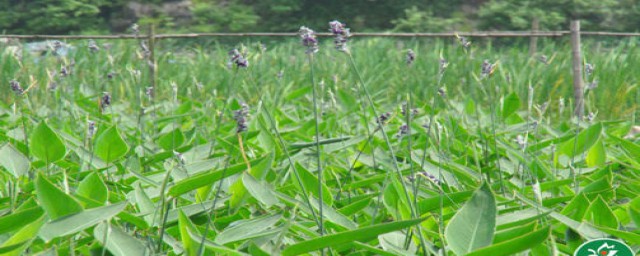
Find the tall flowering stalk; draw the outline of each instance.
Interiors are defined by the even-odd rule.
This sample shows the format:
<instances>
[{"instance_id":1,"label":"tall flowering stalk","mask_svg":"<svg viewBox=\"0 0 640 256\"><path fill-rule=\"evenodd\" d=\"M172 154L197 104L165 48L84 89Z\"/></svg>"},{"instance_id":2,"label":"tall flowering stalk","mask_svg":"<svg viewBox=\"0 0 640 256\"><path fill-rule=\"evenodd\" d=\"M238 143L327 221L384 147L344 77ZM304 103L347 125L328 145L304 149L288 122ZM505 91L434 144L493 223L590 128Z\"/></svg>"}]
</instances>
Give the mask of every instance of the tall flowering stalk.
<instances>
[{"instance_id":1,"label":"tall flowering stalk","mask_svg":"<svg viewBox=\"0 0 640 256\"><path fill-rule=\"evenodd\" d=\"M350 30L349 28L346 28L346 25L336 20L329 22L329 24L331 33L333 33L335 37L334 39L334 43L337 50L345 52L347 52L348 54L349 50L347 44L349 37L351 37Z\"/></svg>"},{"instance_id":2,"label":"tall flowering stalk","mask_svg":"<svg viewBox=\"0 0 640 256\"><path fill-rule=\"evenodd\" d=\"M17 80L14 79L9 82L9 86L11 90L15 95L15 107L17 112L18 110L20 114L20 118L22 122L24 137L24 143L27 147L27 158L30 154L29 143L27 134L27 126L26 119L24 113L23 107L21 107L23 101L26 96L26 92L30 89L28 87L25 91Z\"/></svg>"},{"instance_id":3,"label":"tall flowering stalk","mask_svg":"<svg viewBox=\"0 0 640 256\"><path fill-rule=\"evenodd\" d=\"M337 50L346 53L349 59L352 68L356 74L362 91L366 98L374 115L375 116L379 116L376 108L369 91L350 51L347 43L350 36L350 29L345 27L346 25L336 20L329 22L330 31L334 36L334 43ZM387 146L398 178L402 177L402 174L396 160L396 156L382 122L377 122L377 126L376 131L380 129ZM412 202L408 189L403 181L401 183L403 192L409 208L412 218L416 218L418 216L415 209L415 205ZM422 247L426 249L426 244L418 227L417 233ZM386 181L382 190L386 188L387 184Z\"/></svg>"},{"instance_id":4,"label":"tall flowering stalk","mask_svg":"<svg viewBox=\"0 0 640 256\"><path fill-rule=\"evenodd\" d=\"M485 59L481 65L481 84L483 83L482 81L486 81L486 92L489 99L489 103L491 123L491 131L493 139L493 146L494 154L496 154L496 158L495 162L497 169L498 173L498 177L500 184L500 188L501 192L505 193L502 174L500 160L500 155L498 149L497 143L496 122L496 110L495 101L497 97L496 93L496 89L490 81L491 76L495 71L497 67L498 63L492 63L488 60Z\"/></svg>"},{"instance_id":5,"label":"tall flowering stalk","mask_svg":"<svg viewBox=\"0 0 640 256\"><path fill-rule=\"evenodd\" d=\"M222 120L228 106L233 98L232 95L232 88L234 88L238 72L241 69L248 68L249 64L248 60L245 58L246 54L235 48L228 52L229 59L227 65L233 72L231 80L229 84L225 86L226 90L225 95L227 98L221 109L218 113L210 148L208 155L212 155L217 141L215 135L215 134L219 134L219 130L222 124ZM219 182L217 191L209 210L208 218L203 235L198 250L198 255L203 255L204 249L205 239L208 233L211 228L211 224L215 222L215 215L213 212L220 193L225 178L221 178ZM236 122L236 135L242 148L243 147L241 133L249 129L246 123L249 110L247 104L242 104L239 110L234 111L234 119ZM249 162L243 149L241 149L243 158L246 164L248 170L251 168ZM229 165L229 158L227 158L223 172L223 177ZM214 215L214 219L210 217Z\"/></svg>"},{"instance_id":6,"label":"tall flowering stalk","mask_svg":"<svg viewBox=\"0 0 640 256\"><path fill-rule=\"evenodd\" d=\"M314 79L314 74L313 59L314 55L318 50L318 42L314 31L304 26L300 28L299 33L303 46L307 47L306 53L308 58L308 62L310 67L310 75L313 91L313 110L315 122L315 135L316 159L318 178L318 198L319 202L318 206L319 230L321 236L324 235L323 212L323 194L322 185L324 184L323 179L323 173L321 156L320 145L320 139L319 124L320 122L318 112L318 97L317 86Z\"/></svg>"},{"instance_id":7,"label":"tall flowering stalk","mask_svg":"<svg viewBox=\"0 0 640 256\"><path fill-rule=\"evenodd\" d=\"M236 133L238 140L241 153L244 160L247 166L247 170L250 171L251 167L250 163L246 155L242 138L241 133L248 131L248 126L247 122L249 115L249 106L245 103L240 103L241 107L233 112L233 117L236 122Z\"/></svg>"}]
</instances>

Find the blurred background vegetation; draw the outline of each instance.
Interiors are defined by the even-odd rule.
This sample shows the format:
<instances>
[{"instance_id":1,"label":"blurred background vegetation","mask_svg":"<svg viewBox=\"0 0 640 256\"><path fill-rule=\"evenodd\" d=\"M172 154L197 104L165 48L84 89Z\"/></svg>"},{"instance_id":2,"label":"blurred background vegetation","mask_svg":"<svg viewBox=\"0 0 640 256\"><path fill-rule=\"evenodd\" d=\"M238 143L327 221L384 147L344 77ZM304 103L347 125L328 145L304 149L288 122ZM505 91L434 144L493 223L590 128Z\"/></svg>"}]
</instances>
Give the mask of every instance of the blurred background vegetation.
<instances>
[{"instance_id":1,"label":"blurred background vegetation","mask_svg":"<svg viewBox=\"0 0 640 256\"><path fill-rule=\"evenodd\" d=\"M156 24L160 32L203 32L296 31L301 24L320 30L325 27L328 20L339 19L356 31L438 32L445 31L498 30L529 30L532 22L535 18L539 20L541 30L567 30L570 19L581 18L583 30L636 31L640 28L640 1L636 0L423 0L353 0L349 1L327 0L142 0L135 1L120 0L0 0L0 33L9 34L75 34L124 33L131 24Z\"/></svg>"}]
</instances>

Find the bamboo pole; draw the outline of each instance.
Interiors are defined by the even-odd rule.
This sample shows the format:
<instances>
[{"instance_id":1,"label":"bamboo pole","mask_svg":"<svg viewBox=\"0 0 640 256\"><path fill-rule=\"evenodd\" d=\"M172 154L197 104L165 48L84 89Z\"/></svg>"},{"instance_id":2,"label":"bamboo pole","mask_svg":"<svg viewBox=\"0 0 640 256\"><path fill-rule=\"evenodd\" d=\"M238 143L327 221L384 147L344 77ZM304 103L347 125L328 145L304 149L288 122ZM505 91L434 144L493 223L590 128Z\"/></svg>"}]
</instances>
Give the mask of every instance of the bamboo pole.
<instances>
[{"instance_id":1,"label":"bamboo pole","mask_svg":"<svg viewBox=\"0 0 640 256\"><path fill-rule=\"evenodd\" d=\"M409 37L431 37L440 38L455 37L455 35L470 37L561 37L570 34L570 31L477 31L473 32L454 32L432 33L393 33L379 32L353 33L353 37L394 37L398 38ZM246 33L198 33L176 34L155 34L154 39L184 38L219 37L296 37L298 33L278 32L271 33L253 32ZM36 40L55 39L59 40L106 39L120 39L124 40L137 39L136 35L121 34L119 35L0 35L0 39L7 38L11 38L29 40ZM600 36L623 37L640 37L640 33L632 32L616 32L594 31L579 33L584 36ZM330 37L333 34L327 33L317 33L318 36Z\"/></svg>"},{"instance_id":2,"label":"bamboo pole","mask_svg":"<svg viewBox=\"0 0 640 256\"><path fill-rule=\"evenodd\" d=\"M571 34L572 62L573 79L574 99L575 106L574 109L574 114L580 121L584 114L583 84L582 73L582 63L580 31L580 20L575 20L570 22Z\"/></svg>"},{"instance_id":3,"label":"bamboo pole","mask_svg":"<svg viewBox=\"0 0 640 256\"><path fill-rule=\"evenodd\" d=\"M529 55L532 57L536 54L537 50L537 46L538 36L534 36L539 32L539 20L537 17L533 19L532 24L531 33L535 35L533 36L531 36L530 39Z\"/></svg>"}]
</instances>

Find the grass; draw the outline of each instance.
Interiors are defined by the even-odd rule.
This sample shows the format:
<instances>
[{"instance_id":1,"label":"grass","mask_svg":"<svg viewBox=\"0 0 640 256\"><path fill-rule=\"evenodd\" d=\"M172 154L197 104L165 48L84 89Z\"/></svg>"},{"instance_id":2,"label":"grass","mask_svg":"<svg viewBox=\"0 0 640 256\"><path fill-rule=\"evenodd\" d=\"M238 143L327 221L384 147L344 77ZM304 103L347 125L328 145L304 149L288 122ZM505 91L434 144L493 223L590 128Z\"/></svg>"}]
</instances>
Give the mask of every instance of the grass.
<instances>
[{"instance_id":1,"label":"grass","mask_svg":"<svg viewBox=\"0 0 640 256\"><path fill-rule=\"evenodd\" d=\"M528 252L532 255L571 254L583 241L603 237L618 237L637 251L640 247L640 183L640 146L635 138L624 138L636 121L638 96L636 71L640 66L635 40L603 42L585 40L584 59L596 68L587 81L598 80L598 87L586 93L585 113L595 113L592 121L572 119L572 87L570 51L565 41L542 40L538 56L528 56L528 50L517 46L498 46L501 40L474 42L467 51L454 40L428 40L352 39L348 53L333 50L328 39L321 38L320 51L308 56L299 42L281 42L262 46L254 41L243 42L249 67L227 67L229 46L213 44L178 45L173 41L156 41L156 84L152 94L145 93L152 82L147 60L136 41L120 41L93 53L87 48L88 42L74 41L69 55L0 54L0 75L5 92L0 97L0 180L4 185L0 190L0 252L16 255L55 252L60 254L281 255L305 254L360 255L458 254L496 252L506 255ZM483 79L480 67L485 59L497 64L495 71ZM248 107L247 132L237 128L244 103ZM13 94L8 84L14 78L27 93ZM110 94L112 103L101 110L103 91ZM408 48L417 54L411 66L405 62ZM71 71L68 76L60 76L61 66ZM88 137L89 120L97 129ZM384 113L389 113L384 122L376 121ZM546 54L548 65L537 59ZM56 89L46 88L55 81Z\"/></svg>"}]
</instances>

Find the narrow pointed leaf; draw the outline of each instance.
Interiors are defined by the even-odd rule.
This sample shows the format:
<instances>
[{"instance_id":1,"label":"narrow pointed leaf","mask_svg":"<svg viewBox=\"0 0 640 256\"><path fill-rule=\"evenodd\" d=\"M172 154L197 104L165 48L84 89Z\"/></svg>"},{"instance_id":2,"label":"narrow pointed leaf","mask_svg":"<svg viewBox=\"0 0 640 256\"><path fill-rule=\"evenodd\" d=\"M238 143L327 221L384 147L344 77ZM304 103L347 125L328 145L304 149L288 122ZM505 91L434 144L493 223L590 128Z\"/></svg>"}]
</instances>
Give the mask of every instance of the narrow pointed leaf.
<instances>
[{"instance_id":1,"label":"narrow pointed leaf","mask_svg":"<svg viewBox=\"0 0 640 256\"><path fill-rule=\"evenodd\" d=\"M37 207L29 209L22 211L16 212L12 214L0 217L0 234L3 234L21 228L30 223L36 220L42 216L44 212L41 207Z\"/></svg>"},{"instance_id":2,"label":"narrow pointed leaf","mask_svg":"<svg viewBox=\"0 0 640 256\"><path fill-rule=\"evenodd\" d=\"M187 255L197 255L198 251L198 242L191 238L190 232L194 232L195 228L193 224L189 218L181 211L179 211L178 223L180 234L181 241Z\"/></svg>"},{"instance_id":3,"label":"narrow pointed leaf","mask_svg":"<svg viewBox=\"0 0 640 256\"><path fill-rule=\"evenodd\" d=\"M614 229L618 228L618 221L612 210L602 198L602 197L598 196L591 204L587 210L586 209L585 219L589 220L594 226L606 227Z\"/></svg>"},{"instance_id":4,"label":"narrow pointed leaf","mask_svg":"<svg viewBox=\"0 0 640 256\"><path fill-rule=\"evenodd\" d=\"M390 232L407 228L420 223L426 219L424 218L410 220L393 222L369 226L357 229L323 236L310 239L297 243L286 248L282 251L282 255L297 255L321 249L323 248L341 245L355 241L359 241L362 242L377 238L381 234L389 233Z\"/></svg>"},{"instance_id":5,"label":"narrow pointed leaf","mask_svg":"<svg viewBox=\"0 0 640 256\"><path fill-rule=\"evenodd\" d=\"M127 205L126 201L121 203L95 208L83 211L45 224L39 234L45 241L49 241L55 238L72 234L79 232L98 223L109 219L121 212Z\"/></svg>"},{"instance_id":6,"label":"narrow pointed leaf","mask_svg":"<svg viewBox=\"0 0 640 256\"><path fill-rule=\"evenodd\" d=\"M514 255L519 252L526 250L544 242L548 238L550 234L550 227L548 226L546 227L527 234L482 248L466 255L469 256L476 256L489 255L493 256L510 255Z\"/></svg>"},{"instance_id":7,"label":"narrow pointed leaf","mask_svg":"<svg viewBox=\"0 0 640 256\"><path fill-rule=\"evenodd\" d=\"M240 222L236 225L229 226L224 230L216 237L215 242L219 244L225 244L250 238L259 236L260 233L272 227L281 219L281 215L273 215L271 216L264 216Z\"/></svg>"},{"instance_id":8,"label":"narrow pointed leaf","mask_svg":"<svg viewBox=\"0 0 640 256\"><path fill-rule=\"evenodd\" d=\"M164 149L164 150L169 151L176 149L181 146L184 142L185 141L185 137L182 131L178 128L168 133L161 135L158 139L158 145Z\"/></svg>"},{"instance_id":9,"label":"narrow pointed leaf","mask_svg":"<svg viewBox=\"0 0 640 256\"><path fill-rule=\"evenodd\" d=\"M41 227L44 222L44 217L42 217L37 219L37 220L26 225L6 240L0 246L0 248L6 248L10 247L8 252L3 252L2 255L7 256L14 256L24 255L25 249L29 246L36 236ZM19 244L21 246L12 246Z\"/></svg>"},{"instance_id":10,"label":"narrow pointed leaf","mask_svg":"<svg viewBox=\"0 0 640 256\"><path fill-rule=\"evenodd\" d=\"M171 187L169 189L168 194L175 197L196 189L212 184L217 181L221 179L241 172L246 170L246 163L242 163L236 165L230 166L225 169L207 171L181 180ZM250 161L250 163L252 166L266 158L261 158Z\"/></svg>"}]
</instances>

